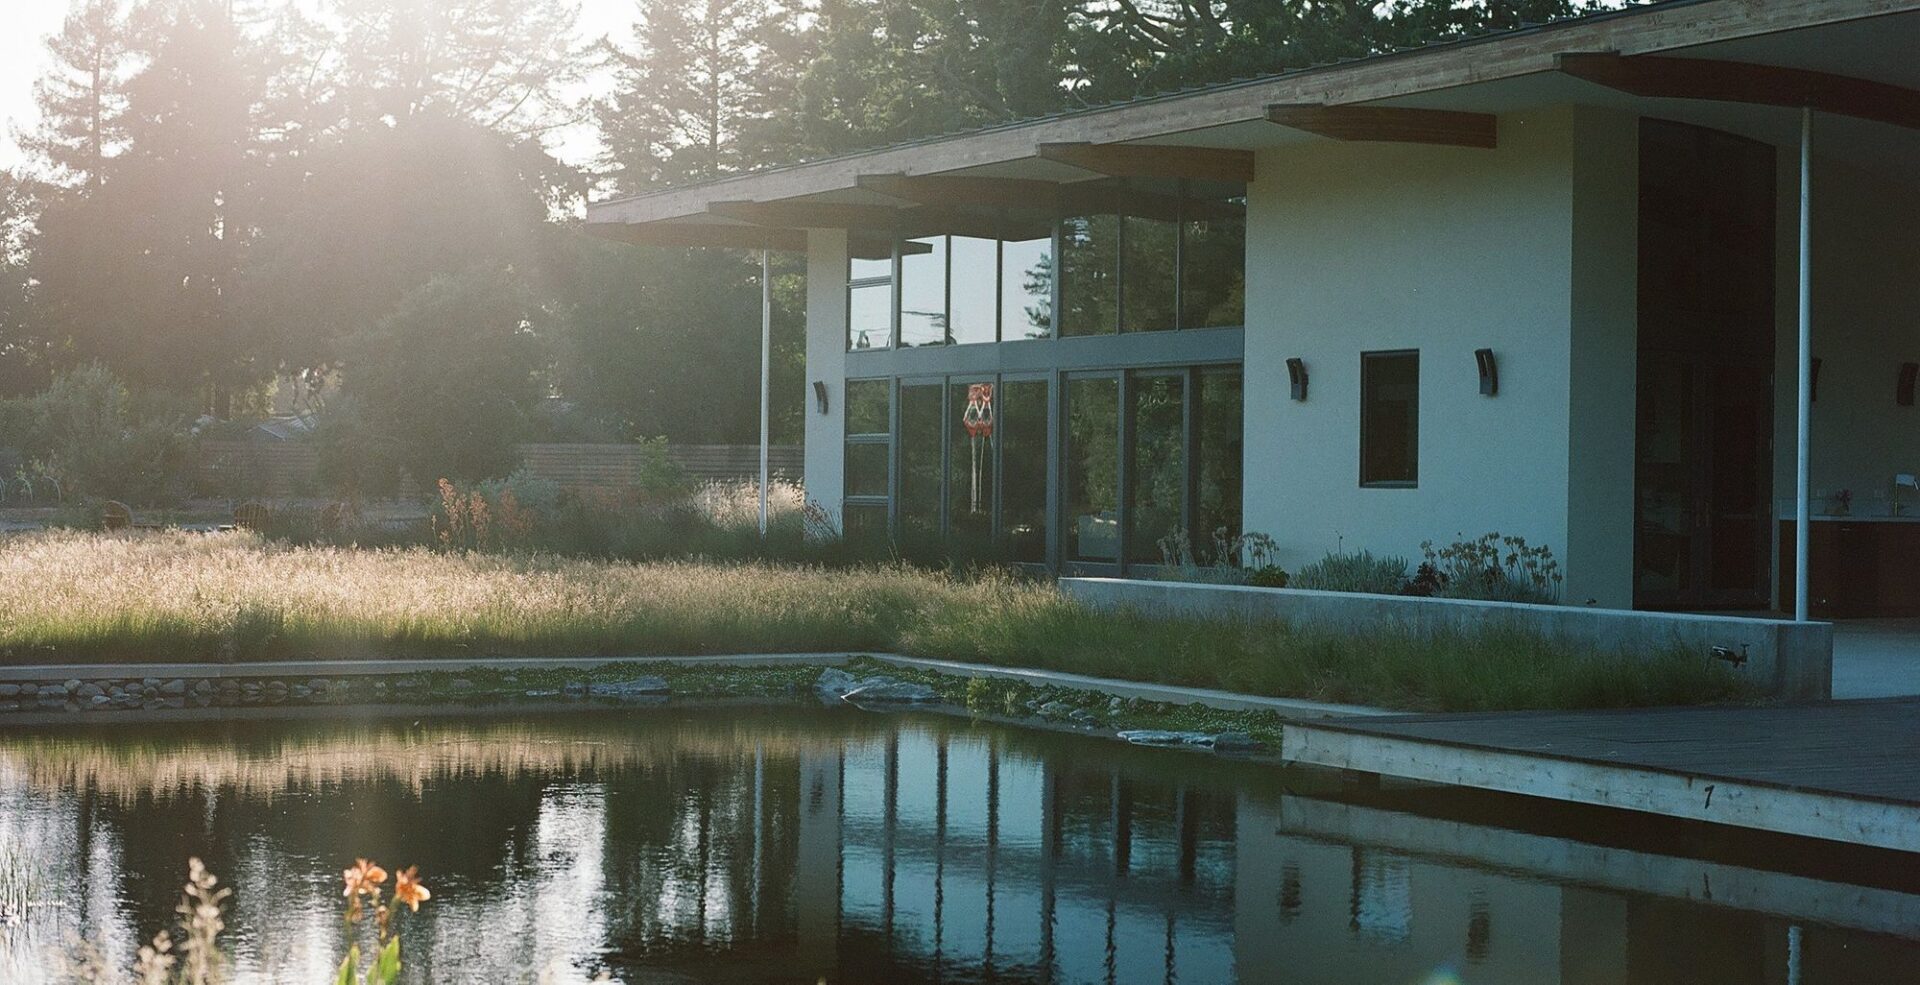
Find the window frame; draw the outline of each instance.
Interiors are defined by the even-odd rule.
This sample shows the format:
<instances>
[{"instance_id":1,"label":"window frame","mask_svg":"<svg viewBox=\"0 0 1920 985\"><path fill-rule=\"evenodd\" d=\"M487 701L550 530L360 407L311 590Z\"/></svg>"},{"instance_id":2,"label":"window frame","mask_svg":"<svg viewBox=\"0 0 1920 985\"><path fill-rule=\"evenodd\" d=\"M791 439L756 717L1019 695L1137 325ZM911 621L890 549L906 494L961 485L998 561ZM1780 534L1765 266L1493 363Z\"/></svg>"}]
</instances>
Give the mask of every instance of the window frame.
<instances>
[{"instance_id":1,"label":"window frame","mask_svg":"<svg viewBox=\"0 0 1920 985\"><path fill-rule=\"evenodd\" d=\"M1420 368L1420 351L1417 347L1363 351L1360 355L1359 401L1360 405L1358 473L1360 488L1389 489L1417 489L1419 484L1420 405L1421 401ZM1369 479L1370 443L1372 432L1369 366L1389 360L1413 359L1413 385L1411 433L1408 448L1411 479Z\"/></svg>"}]
</instances>

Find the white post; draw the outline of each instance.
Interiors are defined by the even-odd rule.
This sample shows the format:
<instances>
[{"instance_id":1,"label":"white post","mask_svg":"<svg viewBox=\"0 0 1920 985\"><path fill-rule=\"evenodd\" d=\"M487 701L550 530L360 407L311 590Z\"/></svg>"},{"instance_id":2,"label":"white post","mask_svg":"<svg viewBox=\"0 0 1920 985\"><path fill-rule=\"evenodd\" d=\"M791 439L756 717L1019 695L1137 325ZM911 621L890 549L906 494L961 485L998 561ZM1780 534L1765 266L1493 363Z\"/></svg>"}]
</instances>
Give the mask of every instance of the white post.
<instances>
[{"instance_id":1,"label":"white post","mask_svg":"<svg viewBox=\"0 0 1920 985\"><path fill-rule=\"evenodd\" d=\"M1800 191L1798 261L1798 340L1795 576L1794 616L1796 621L1805 622L1809 619L1810 461L1812 363L1810 221L1812 114L1811 106L1803 109L1800 155Z\"/></svg>"},{"instance_id":2,"label":"white post","mask_svg":"<svg viewBox=\"0 0 1920 985\"><path fill-rule=\"evenodd\" d=\"M761 252L762 317L761 322L761 356L759 478L759 531L763 538L767 535L769 526L770 442L771 304L770 271L770 253L764 247Z\"/></svg>"}]
</instances>

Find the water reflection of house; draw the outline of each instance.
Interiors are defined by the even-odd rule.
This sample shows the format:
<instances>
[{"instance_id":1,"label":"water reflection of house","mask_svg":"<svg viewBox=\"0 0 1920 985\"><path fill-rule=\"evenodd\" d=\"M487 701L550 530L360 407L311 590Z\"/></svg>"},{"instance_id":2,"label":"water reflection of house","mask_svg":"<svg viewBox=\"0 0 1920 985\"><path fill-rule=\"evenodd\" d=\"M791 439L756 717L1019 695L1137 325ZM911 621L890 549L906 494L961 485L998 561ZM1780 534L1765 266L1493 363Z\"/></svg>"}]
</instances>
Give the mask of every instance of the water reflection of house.
<instances>
[{"instance_id":1,"label":"water reflection of house","mask_svg":"<svg viewBox=\"0 0 1920 985\"><path fill-rule=\"evenodd\" d=\"M686 974L691 980L1312 983L1464 981L1478 983L1828 983L1885 980L1920 957L1920 895L1895 879L1846 881L1637 850L1288 791L1300 777L1225 761L961 723L822 713L818 718L740 712L737 718L619 716L493 727L367 728L317 737L140 744L118 752L90 739L19 737L0 747L0 843L25 845L73 898L77 932L118 949L168 920L181 852L200 852L236 885L237 983L312 978L340 951L337 889L312 881L334 859L369 853L422 866L441 892L423 914L416 958L430 980L454 980L536 956L584 972L607 965L619 976Z\"/></svg>"}]
</instances>

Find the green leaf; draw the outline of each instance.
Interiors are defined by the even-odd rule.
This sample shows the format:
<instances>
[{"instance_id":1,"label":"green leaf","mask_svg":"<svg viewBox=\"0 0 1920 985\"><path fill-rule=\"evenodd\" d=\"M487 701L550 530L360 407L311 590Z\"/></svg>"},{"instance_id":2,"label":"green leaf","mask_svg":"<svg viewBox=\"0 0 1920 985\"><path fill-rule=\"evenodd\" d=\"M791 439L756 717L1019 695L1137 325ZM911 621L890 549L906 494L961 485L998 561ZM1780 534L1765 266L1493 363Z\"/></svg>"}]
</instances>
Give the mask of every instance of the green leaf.
<instances>
[{"instance_id":1,"label":"green leaf","mask_svg":"<svg viewBox=\"0 0 1920 985\"><path fill-rule=\"evenodd\" d=\"M369 977L370 985L390 985L397 980L401 967L399 951L399 938L395 935L382 949Z\"/></svg>"},{"instance_id":2,"label":"green leaf","mask_svg":"<svg viewBox=\"0 0 1920 985\"><path fill-rule=\"evenodd\" d=\"M354 980L356 976L359 957L359 948L355 945L350 948L348 953L341 963L338 973L334 981L334 985L354 985Z\"/></svg>"}]
</instances>

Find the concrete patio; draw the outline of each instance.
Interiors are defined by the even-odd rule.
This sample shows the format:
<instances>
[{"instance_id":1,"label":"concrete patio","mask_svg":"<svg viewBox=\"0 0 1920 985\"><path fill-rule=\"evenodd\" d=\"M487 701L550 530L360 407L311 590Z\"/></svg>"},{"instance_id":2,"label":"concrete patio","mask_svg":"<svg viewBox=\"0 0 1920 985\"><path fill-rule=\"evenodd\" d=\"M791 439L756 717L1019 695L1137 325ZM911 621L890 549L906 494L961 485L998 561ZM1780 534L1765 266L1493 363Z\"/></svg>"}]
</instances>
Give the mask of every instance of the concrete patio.
<instances>
[{"instance_id":1,"label":"concrete patio","mask_svg":"<svg viewBox=\"0 0 1920 985\"><path fill-rule=\"evenodd\" d=\"M1834 622L1833 697L1837 699L1890 697L1920 695L1920 618L1842 620Z\"/></svg>"}]
</instances>

